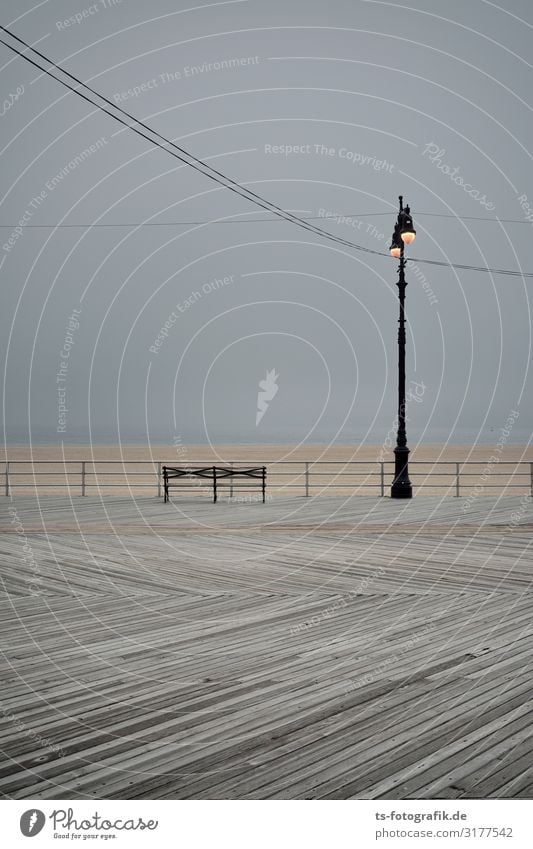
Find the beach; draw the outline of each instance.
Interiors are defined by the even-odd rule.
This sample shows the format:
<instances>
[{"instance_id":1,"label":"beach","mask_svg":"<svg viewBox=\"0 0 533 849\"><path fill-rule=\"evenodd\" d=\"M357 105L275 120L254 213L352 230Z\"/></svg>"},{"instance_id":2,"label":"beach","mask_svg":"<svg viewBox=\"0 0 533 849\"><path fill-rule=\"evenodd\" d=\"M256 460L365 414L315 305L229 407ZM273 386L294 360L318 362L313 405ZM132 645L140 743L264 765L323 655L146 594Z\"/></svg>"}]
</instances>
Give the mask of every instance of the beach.
<instances>
[{"instance_id":1,"label":"beach","mask_svg":"<svg viewBox=\"0 0 533 849\"><path fill-rule=\"evenodd\" d=\"M160 473L163 465L192 469L210 466L244 468L265 466L267 471L267 492L271 496L387 495L394 469L394 454L388 445L290 444L179 444L14 445L4 449L0 467L4 494L55 494L88 495L161 494ZM410 474L415 494L461 496L467 498L490 495L515 495L531 492L533 481L533 446L506 444L501 437L491 445L418 444L410 451ZM257 486L250 482L227 479L221 483L221 495L256 498ZM187 495L193 497L209 494L210 490L194 481Z\"/></svg>"}]
</instances>

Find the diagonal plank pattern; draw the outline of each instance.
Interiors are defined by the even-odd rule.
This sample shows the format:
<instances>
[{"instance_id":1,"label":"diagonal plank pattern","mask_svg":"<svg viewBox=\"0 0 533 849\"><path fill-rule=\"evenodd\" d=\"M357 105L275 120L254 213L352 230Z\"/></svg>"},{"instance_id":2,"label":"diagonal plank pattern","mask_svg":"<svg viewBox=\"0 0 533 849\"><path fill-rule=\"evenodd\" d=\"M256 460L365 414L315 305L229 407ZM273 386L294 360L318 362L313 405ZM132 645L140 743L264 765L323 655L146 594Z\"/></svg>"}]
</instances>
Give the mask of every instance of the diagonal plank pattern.
<instances>
[{"instance_id":1,"label":"diagonal plank pattern","mask_svg":"<svg viewBox=\"0 0 533 849\"><path fill-rule=\"evenodd\" d=\"M533 644L531 581L533 512L531 498L479 499L466 512L458 499L417 499L405 504L383 499L278 499L265 504L208 504L200 500L164 505L156 499L20 498L3 502L0 553L2 635L0 725L0 794L5 798L418 798L533 797L531 652Z\"/></svg>"}]
</instances>

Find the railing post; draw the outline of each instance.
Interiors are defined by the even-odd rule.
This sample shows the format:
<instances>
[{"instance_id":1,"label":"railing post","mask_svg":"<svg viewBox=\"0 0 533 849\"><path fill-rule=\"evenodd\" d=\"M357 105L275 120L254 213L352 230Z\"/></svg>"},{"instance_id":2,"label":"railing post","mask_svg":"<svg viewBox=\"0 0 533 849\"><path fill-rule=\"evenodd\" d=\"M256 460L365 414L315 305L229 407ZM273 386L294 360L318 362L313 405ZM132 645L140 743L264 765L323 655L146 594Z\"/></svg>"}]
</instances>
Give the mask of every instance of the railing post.
<instances>
[{"instance_id":1,"label":"railing post","mask_svg":"<svg viewBox=\"0 0 533 849\"><path fill-rule=\"evenodd\" d=\"M216 503L217 501L217 483L216 470L216 466L213 466L213 502Z\"/></svg>"},{"instance_id":2,"label":"railing post","mask_svg":"<svg viewBox=\"0 0 533 849\"><path fill-rule=\"evenodd\" d=\"M233 498L233 482L234 484L233 477L233 460L230 464L231 471L232 473L230 477L229 494L229 499Z\"/></svg>"},{"instance_id":3,"label":"railing post","mask_svg":"<svg viewBox=\"0 0 533 849\"><path fill-rule=\"evenodd\" d=\"M5 466L5 495L7 498L10 494L9 468L9 461L6 461ZM533 475L533 469L532 471L532 475ZM533 477L532 476L532 481L533 481ZM532 482L532 486L533 488L533 484ZM533 490L532 488L532 492L533 494Z\"/></svg>"},{"instance_id":4,"label":"railing post","mask_svg":"<svg viewBox=\"0 0 533 849\"><path fill-rule=\"evenodd\" d=\"M456 462L456 478L455 485L456 491L455 493L456 497L460 497L460 463Z\"/></svg>"},{"instance_id":5,"label":"railing post","mask_svg":"<svg viewBox=\"0 0 533 849\"><path fill-rule=\"evenodd\" d=\"M86 495L86 461L81 461L81 495L84 496Z\"/></svg>"},{"instance_id":6,"label":"railing post","mask_svg":"<svg viewBox=\"0 0 533 849\"><path fill-rule=\"evenodd\" d=\"M531 462L530 465L530 476L531 492L530 492L532 499L533 497L533 462Z\"/></svg>"},{"instance_id":7,"label":"railing post","mask_svg":"<svg viewBox=\"0 0 533 849\"><path fill-rule=\"evenodd\" d=\"M157 497L160 498L161 496L161 467L162 465L160 461L159 461L157 465Z\"/></svg>"},{"instance_id":8,"label":"railing post","mask_svg":"<svg viewBox=\"0 0 533 849\"><path fill-rule=\"evenodd\" d=\"M305 461L305 497L309 497L309 462Z\"/></svg>"},{"instance_id":9,"label":"railing post","mask_svg":"<svg viewBox=\"0 0 533 849\"><path fill-rule=\"evenodd\" d=\"M384 462L380 460L380 489L381 497L384 497L385 493L385 483L384 466Z\"/></svg>"}]
</instances>

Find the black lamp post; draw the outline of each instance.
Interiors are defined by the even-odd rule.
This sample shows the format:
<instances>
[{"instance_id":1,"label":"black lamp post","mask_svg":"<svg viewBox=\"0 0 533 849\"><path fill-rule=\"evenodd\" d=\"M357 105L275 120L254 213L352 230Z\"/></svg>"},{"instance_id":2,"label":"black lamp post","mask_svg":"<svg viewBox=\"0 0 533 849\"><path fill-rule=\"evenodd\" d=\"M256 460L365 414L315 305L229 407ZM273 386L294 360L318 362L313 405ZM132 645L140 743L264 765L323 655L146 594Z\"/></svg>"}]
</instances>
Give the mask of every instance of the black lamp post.
<instances>
[{"instance_id":1,"label":"black lamp post","mask_svg":"<svg viewBox=\"0 0 533 849\"><path fill-rule=\"evenodd\" d=\"M395 458L395 474L391 489L391 498L412 498L412 486L409 478L408 465L409 449L407 445L406 420L405 377L405 351L406 343L405 320L405 298L406 288L404 247L411 244L414 240L416 235L414 228L409 206L403 207L403 197L399 195L399 212L391 243L390 252L393 257L399 259L399 277L398 281L399 299L398 360L399 371L398 378L398 416L397 443L394 450Z\"/></svg>"}]
</instances>

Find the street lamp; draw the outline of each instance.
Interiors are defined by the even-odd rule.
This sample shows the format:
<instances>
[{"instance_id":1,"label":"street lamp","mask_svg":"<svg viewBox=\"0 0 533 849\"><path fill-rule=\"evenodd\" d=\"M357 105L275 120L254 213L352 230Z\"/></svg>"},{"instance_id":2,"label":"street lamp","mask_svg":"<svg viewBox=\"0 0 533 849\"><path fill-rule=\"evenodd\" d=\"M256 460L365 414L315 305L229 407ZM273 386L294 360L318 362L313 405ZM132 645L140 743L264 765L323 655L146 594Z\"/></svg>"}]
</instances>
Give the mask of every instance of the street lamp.
<instances>
[{"instance_id":1,"label":"street lamp","mask_svg":"<svg viewBox=\"0 0 533 849\"><path fill-rule=\"evenodd\" d=\"M405 321L405 294L406 290L404 246L412 244L416 235L410 211L409 206L403 207L403 197L399 195L399 212L390 247L390 255L400 260L398 285L399 295L398 365L398 416L397 443L394 450L395 458L395 472L391 490L391 498L412 498L412 486L409 479L408 466L409 449L407 445L405 399L405 348L406 344Z\"/></svg>"}]
</instances>

